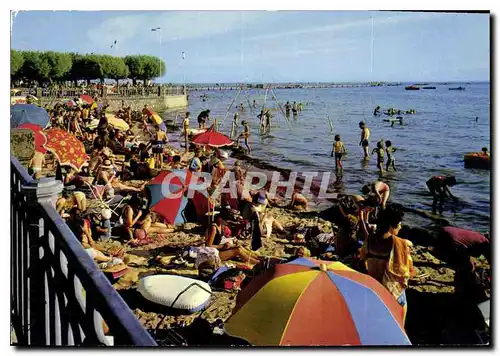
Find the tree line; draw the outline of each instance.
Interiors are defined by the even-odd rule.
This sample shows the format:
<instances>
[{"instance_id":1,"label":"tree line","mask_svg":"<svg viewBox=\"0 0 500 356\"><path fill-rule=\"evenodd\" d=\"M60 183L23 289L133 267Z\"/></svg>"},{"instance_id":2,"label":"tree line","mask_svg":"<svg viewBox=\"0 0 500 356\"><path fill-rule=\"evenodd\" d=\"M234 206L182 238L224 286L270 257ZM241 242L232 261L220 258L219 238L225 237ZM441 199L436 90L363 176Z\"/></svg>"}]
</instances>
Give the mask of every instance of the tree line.
<instances>
[{"instance_id":1,"label":"tree line","mask_svg":"<svg viewBox=\"0 0 500 356\"><path fill-rule=\"evenodd\" d=\"M59 82L84 80L88 81L93 80L115 79L132 79L135 85L137 80L147 81L165 74L166 67L165 62L154 56L144 55L137 55L122 57L107 55L68 53L62 53L51 51L18 51L11 49L11 80L17 80L21 79L28 80L35 80L39 82Z\"/></svg>"}]
</instances>

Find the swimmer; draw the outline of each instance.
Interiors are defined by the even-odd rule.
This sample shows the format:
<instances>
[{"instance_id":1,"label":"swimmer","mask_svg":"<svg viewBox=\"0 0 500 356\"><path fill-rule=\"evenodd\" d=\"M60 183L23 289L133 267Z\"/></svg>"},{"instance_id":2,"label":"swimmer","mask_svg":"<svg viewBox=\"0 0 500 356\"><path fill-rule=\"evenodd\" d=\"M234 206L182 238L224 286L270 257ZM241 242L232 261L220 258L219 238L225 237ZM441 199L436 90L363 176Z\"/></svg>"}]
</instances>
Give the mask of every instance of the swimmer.
<instances>
[{"instance_id":1,"label":"swimmer","mask_svg":"<svg viewBox=\"0 0 500 356\"><path fill-rule=\"evenodd\" d=\"M239 114L238 112L235 112L233 119L232 125L231 127L230 138L232 139L236 136L237 132L237 130Z\"/></svg>"},{"instance_id":2,"label":"swimmer","mask_svg":"<svg viewBox=\"0 0 500 356\"><path fill-rule=\"evenodd\" d=\"M383 182L379 181L375 181L375 182L363 186L361 192L366 195L373 194L375 194L378 200L379 204L381 204L383 210L385 210L387 201L388 201L390 194L390 189L389 185Z\"/></svg>"},{"instance_id":3,"label":"swimmer","mask_svg":"<svg viewBox=\"0 0 500 356\"><path fill-rule=\"evenodd\" d=\"M374 111L373 114L375 116L379 115L380 113L380 106L377 106Z\"/></svg>"},{"instance_id":4,"label":"swimmer","mask_svg":"<svg viewBox=\"0 0 500 356\"><path fill-rule=\"evenodd\" d=\"M346 153L346 149L341 139L340 135L336 134L334 138L335 142L334 142L331 154L332 158L335 153L335 163L336 171L338 168L343 169L342 160L343 155Z\"/></svg>"},{"instance_id":5,"label":"swimmer","mask_svg":"<svg viewBox=\"0 0 500 356\"><path fill-rule=\"evenodd\" d=\"M190 112L186 112L185 117L183 121L183 133L185 145L185 152L189 152L188 137L190 122L189 123Z\"/></svg>"},{"instance_id":6,"label":"swimmer","mask_svg":"<svg viewBox=\"0 0 500 356\"><path fill-rule=\"evenodd\" d=\"M487 147L483 147L482 150L482 155L488 156L489 158L490 154Z\"/></svg>"},{"instance_id":7,"label":"swimmer","mask_svg":"<svg viewBox=\"0 0 500 356\"><path fill-rule=\"evenodd\" d=\"M390 140L386 140L388 141L385 141L387 157L386 171L389 171L389 168L392 164L392 168L396 171L395 163L395 159L393 154L396 150L397 149L392 146L392 142Z\"/></svg>"},{"instance_id":8,"label":"swimmer","mask_svg":"<svg viewBox=\"0 0 500 356\"><path fill-rule=\"evenodd\" d=\"M369 157L369 143L370 131L366 126L364 122L360 122L359 125L360 130L361 128L361 139L359 145L362 145L364 153L364 158L366 161Z\"/></svg>"},{"instance_id":9,"label":"swimmer","mask_svg":"<svg viewBox=\"0 0 500 356\"><path fill-rule=\"evenodd\" d=\"M425 183L433 196L433 203L432 208L433 214L436 214L436 208L439 201L439 212L442 216L443 210L443 204L447 194L456 201L458 199L450 192L449 186L453 186L457 184L455 176L443 177L445 176L434 176Z\"/></svg>"},{"instance_id":10,"label":"swimmer","mask_svg":"<svg viewBox=\"0 0 500 356\"><path fill-rule=\"evenodd\" d=\"M378 143L377 141L377 147L373 149L372 154L377 154L377 168L379 169L380 175L383 175L384 171L384 166L383 168L384 160L384 152L383 141L379 141Z\"/></svg>"},{"instance_id":11,"label":"swimmer","mask_svg":"<svg viewBox=\"0 0 500 356\"><path fill-rule=\"evenodd\" d=\"M292 107L293 118L296 119L297 117L298 110L298 106L296 102L294 100Z\"/></svg>"}]
</instances>

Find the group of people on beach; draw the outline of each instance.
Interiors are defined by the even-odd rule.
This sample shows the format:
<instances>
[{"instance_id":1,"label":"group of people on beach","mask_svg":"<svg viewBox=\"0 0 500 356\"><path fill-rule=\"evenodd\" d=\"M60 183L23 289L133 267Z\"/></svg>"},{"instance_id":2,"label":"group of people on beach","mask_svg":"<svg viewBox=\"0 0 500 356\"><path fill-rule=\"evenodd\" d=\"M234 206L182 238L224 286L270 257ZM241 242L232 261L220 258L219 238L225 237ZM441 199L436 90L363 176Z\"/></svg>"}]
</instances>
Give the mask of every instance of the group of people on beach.
<instances>
[{"instance_id":1,"label":"group of people on beach","mask_svg":"<svg viewBox=\"0 0 500 356\"><path fill-rule=\"evenodd\" d=\"M296 187L289 202L282 195L270 196L270 184L257 191L246 191L245 182L248 171L239 160L229 167L227 151L209 146L195 146L190 143L190 112L185 113L180 136L185 144L184 152L169 146L166 128L160 126L147 107L140 111L125 106L115 113L131 126L127 131L116 129L109 124L106 114L108 107L85 104L74 107L58 104L48 109L52 126L62 128L76 135L84 144L90 157L82 172L55 164L55 177L64 183L65 188L56 204L56 210L65 219L86 252L103 269L127 263L124 256L130 249L154 243L168 243L169 236L179 230L179 226L175 226L150 209L151 197L145 185L163 170L182 169L193 172L205 172L211 174L212 182L207 191L212 192L227 171L232 171L236 179L237 198L223 192L218 200L208 199L209 211L201 216L189 201L186 207L186 218L205 227L203 248L217 255L223 262L236 260L260 269L272 256L264 256L259 252L267 239L271 239L273 234L298 246L289 260L300 257L316 257L325 260L340 260L361 272L366 273L381 283L406 311L407 304L405 291L411 278L416 276L412 255L412 242L400 237L404 215L403 211L389 201L391 190L389 184L377 180L361 187L361 195L353 194L340 196L335 206L325 217L335 225L333 232L321 231L311 226L301 229L284 226L273 209L298 210L309 210L309 201ZM489 237L462 229L452 230L443 230L440 245L460 273L461 279L456 283L472 285L475 268L469 257L483 254L489 258ZM454 177L433 177L426 183L434 197L433 209L441 209L444 196L451 193L448 187L457 183ZM382 174L384 170L384 152L388 159L385 169L396 168L391 141L380 141L371 153L377 155L377 166ZM238 112L233 119L230 137L236 139L237 146L242 138L247 149L251 153L249 142L250 131L247 121L242 121L243 131L238 135ZM340 135L336 135L331 154L335 159L337 169L342 169L342 159L346 151ZM40 178L47 164L45 155L41 154L29 162L29 167L35 178ZM369 157L370 131L364 122L360 122L361 138L359 143L363 148L365 158ZM112 238L124 241L121 248L103 249L97 244ZM198 114L199 129L205 129L210 118L210 110L206 109ZM302 108L294 102L292 108L294 118ZM97 127L89 128L90 121L99 119ZM97 202L98 210L91 209L91 202ZM290 106L288 101L284 108L289 114ZM212 273L217 267L209 264L209 269ZM281 263L283 259L276 259L274 263Z\"/></svg>"}]
</instances>

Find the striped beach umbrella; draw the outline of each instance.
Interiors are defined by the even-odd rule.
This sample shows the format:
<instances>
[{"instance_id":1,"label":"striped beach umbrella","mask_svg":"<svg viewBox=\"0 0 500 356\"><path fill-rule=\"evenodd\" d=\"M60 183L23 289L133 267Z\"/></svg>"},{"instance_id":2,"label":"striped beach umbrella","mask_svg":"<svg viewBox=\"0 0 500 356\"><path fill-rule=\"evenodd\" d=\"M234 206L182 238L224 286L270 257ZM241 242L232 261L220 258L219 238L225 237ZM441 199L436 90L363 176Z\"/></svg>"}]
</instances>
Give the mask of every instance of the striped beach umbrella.
<instances>
[{"instance_id":1,"label":"striped beach umbrella","mask_svg":"<svg viewBox=\"0 0 500 356\"><path fill-rule=\"evenodd\" d=\"M403 309L388 290L372 277L353 270L339 262L320 261L307 258L299 258L289 263L280 264L253 279L238 295L235 310L225 325L226 330L229 335L242 338L256 346L330 346L353 345L411 345L404 330Z\"/></svg>"}]
</instances>

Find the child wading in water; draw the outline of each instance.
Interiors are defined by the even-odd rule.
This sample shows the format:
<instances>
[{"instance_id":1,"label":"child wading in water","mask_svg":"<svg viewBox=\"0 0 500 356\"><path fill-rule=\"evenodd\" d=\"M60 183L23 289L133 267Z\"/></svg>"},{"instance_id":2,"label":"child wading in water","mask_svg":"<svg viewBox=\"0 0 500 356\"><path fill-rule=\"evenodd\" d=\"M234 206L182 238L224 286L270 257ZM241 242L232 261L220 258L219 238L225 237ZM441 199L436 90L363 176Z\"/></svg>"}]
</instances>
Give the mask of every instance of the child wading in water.
<instances>
[{"instance_id":1,"label":"child wading in water","mask_svg":"<svg viewBox=\"0 0 500 356\"><path fill-rule=\"evenodd\" d=\"M332 158L335 153L335 164L336 170L341 169L343 169L342 160L343 155L346 153L346 149L341 139L340 135L336 134L334 138L335 142L334 142L331 154Z\"/></svg>"},{"instance_id":2,"label":"child wading in water","mask_svg":"<svg viewBox=\"0 0 500 356\"><path fill-rule=\"evenodd\" d=\"M389 171L389 168L392 164L392 168L396 171L395 163L395 159L393 155L393 152L397 151L395 150L397 149L392 146L392 142L389 140L385 141L387 157L388 158L386 166L386 171Z\"/></svg>"},{"instance_id":3,"label":"child wading in water","mask_svg":"<svg viewBox=\"0 0 500 356\"><path fill-rule=\"evenodd\" d=\"M377 155L377 168L379 169L381 176L384 172L384 166L383 168L384 161L384 152L383 141L380 141L377 143L377 147L372 151L372 155L376 153Z\"/></svg>"}]
</instances>

